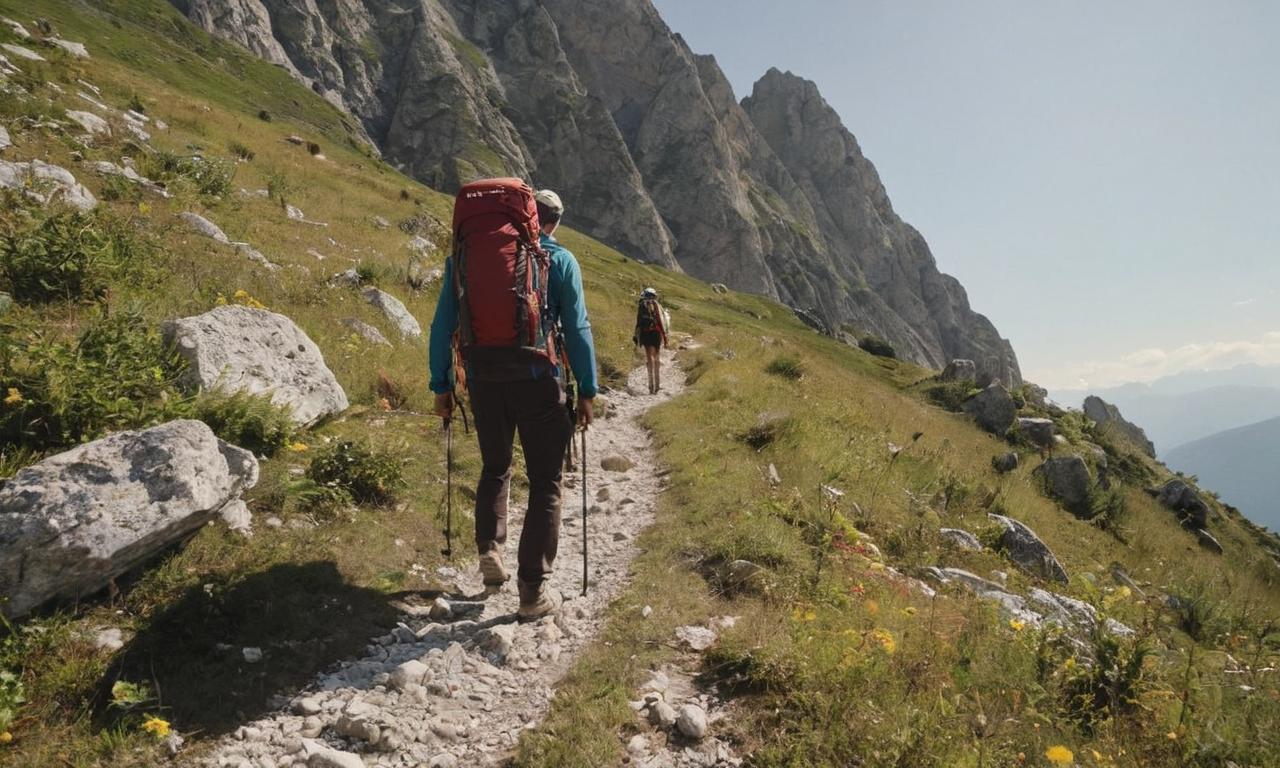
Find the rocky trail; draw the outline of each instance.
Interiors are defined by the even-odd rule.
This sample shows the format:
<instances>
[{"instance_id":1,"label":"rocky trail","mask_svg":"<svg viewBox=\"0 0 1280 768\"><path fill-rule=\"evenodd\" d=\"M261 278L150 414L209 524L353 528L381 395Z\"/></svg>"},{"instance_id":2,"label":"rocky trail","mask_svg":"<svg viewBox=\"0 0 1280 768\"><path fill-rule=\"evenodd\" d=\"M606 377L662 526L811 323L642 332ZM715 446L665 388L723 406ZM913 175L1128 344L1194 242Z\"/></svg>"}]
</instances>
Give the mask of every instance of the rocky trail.
<instances>
[{"instance_id":1,"label":"rocky trail","mask_svg":"<svg viewBox=\"0 0 1280 768\"><path fill-rule=\"evenodd\" d=\"M547 711L557 683L601 628L605 609L629 581L629 564L637 552L634 539L652 521L663 482L649 437L637 420L647 409L680 393L683 387L679 376L669 376L660 395L648 395L643 367L631 373L626 390L608 392L608 416L598 419L588 434L588 459L590 590L581 597L582 525L580 473L566 483L562 536L552 585L566 598L558 615L523 625L514 619L518 601L513 579L502 591L486 595L475 567L440 569L441 577L458 585L448 596L402 605L402 620L391 634L371 639L363 656L345 661L296 694L281 711L238 728L201 759L201 765L243 768L359 768L363 766L481 766L501 764L510 755L522 731L538 724ZM514 567L522 504L512 504L512 532L504 559ZM664 353L664 370L676 373L672 353Z\"/></svg>"}]
</instances>

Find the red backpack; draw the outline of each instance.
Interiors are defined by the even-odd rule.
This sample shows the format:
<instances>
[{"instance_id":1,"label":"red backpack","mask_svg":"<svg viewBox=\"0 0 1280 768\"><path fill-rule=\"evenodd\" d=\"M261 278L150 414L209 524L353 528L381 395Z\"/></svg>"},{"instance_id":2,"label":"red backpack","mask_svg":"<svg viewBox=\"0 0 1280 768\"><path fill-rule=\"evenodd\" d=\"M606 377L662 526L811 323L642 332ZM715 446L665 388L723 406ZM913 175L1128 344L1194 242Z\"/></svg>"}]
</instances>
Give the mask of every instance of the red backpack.
<instances>
[{"instance_id":1,"label":"red backpack","mask_svg":"<svg viewBox=\"0 0 1280 768\"><path fill-rule=\"evenodd\" d=\"M459 309L458 331L455 342L463 357L474 347L523 349L555 360L554 342L544 321L551 258L539 245L540 228L533 191L526 183L513 177L476 181L463 186L456 197L453 218L453 283Z\"/></svg>"}]
</instances>

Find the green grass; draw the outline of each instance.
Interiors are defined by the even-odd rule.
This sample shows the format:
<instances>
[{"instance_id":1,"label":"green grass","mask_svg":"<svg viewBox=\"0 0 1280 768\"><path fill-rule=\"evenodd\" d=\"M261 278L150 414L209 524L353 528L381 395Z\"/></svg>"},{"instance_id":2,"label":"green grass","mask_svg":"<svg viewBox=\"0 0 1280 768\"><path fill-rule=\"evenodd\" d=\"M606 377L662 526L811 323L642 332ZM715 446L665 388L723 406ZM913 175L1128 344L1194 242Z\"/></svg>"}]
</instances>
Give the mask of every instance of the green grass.
<instances>
[{"instance_id":1,"label":"green grass","mask_svg":"<svg viewBox=\"0 0 1280 768\"><path fill-rule=\"evenodd\" d=\"M1066 744L1088 766L1093 748L1119 765L1263 766L1275 758L1279 692L1266 673L1226 674L1232 658L1256 671L1279 660L1271 621L1280 613L1279 571L1262 548L1276 540L1227 510L1210 522L1227 555L1210 555L1141 489L1167 471L1066 416L1059 428L1076 446L1097 441L1123 485L1107 502L1126 539L1071 516L1041 494L1031 476L1034 453L1011 475L995 476L989 459L1011 447L934 404L917 388L930 372L813 334L784 308L757 297L716 293L695 280L633 261L569 229L560 238L581 260L603 377L613 387L638 362L630 339L635 294L655 286L702 348L680 352L691 390L646 417L670 480L655 526L643 535L633 585L611 606L604 634L571 671L545 724L525 735L515 763L527 766L620 765L626 738L639 727L627 703L646 670L672 659L673 627L727 614L743 618L704 661L701 674L738 698L730 734L757 765L979 766L1040 765L1047 747ZM0 763L28 766L154 765L163 760L136 718L158 713L199 745L257 714L391 625L396 593L436 589L444 500L443 434L429 412L424 340L376 347L352 335L341 320L354 317L393 333L356 291L328 286L330 275L357 266L426 322L435 294L408 289L408 233L370 221L446 221L451 201L371 159L341 113L278 70L194 29L162 0L44 0L39 9L65 37L88 42L93 59L86 64L49 50L50 64L23 68L33 99L0 101L0 113L50 116L75 107L75 80L87 78L119 109L140 98L148 114L169 124L152 142L178 159L199 150L214 162L238 162L229 183L203 183L179 163L153 161L158 173L171 172L173 199L116 192L103 209L147 235L164 267L148 282L100 271L106 292L15 308L5 321L40 328L50 341L69 345L91 328L104 306L136 308L142 329L228 301L258 303L291 317L317 342L354 407L316 429L286 435L275 415L247 404L207 406L233 439L276 450L248 498L258 530L249 540L212 525L120 585L121 594L37 615L3 638L0 665L24 685ZM1036 583L993 552L961 553L938 542L940 524L984 533L989 510L1012 514L1041 534L1073 576L1065 590L1141 630L1153 649L1135 669L1136 646L1106 647L1127 694L1111 698L1057 637L1011 627L988 606L957 592L930 603L901 586L856 542L857 529L878 543L891 565L910 574L933 563L1009 574L1013 590ZM403 478L391 498L315 504L315 486L299 482L312 458L345 441L359 441L384 458L378 475ZM51 130L20 130L7 158L39 157L64 165L100 194L108 184L74 162L72 154L116 162L133 150L119 140L88 146ZM175 213L197 210L284 267L271 274L177 224ZM767 567L757 588L728 594L714 578L716 565L740 557ZM105 705L114 682L151 685L153 696L127 715ZM1150 601L1109 590L1113 562L1149 585ZM115 655L93 647L92 632L107 626L124 629L129 643ZM480 468L473 443L459 440L457 479L470 484ZM11 440L0 448L0 469L10 470L40 455ZM243 666L218 648L261 646L274 664ZM283 199L329 227L313 227L286 220ZM323 146L325 160L283 140L292 133ZM834 508L818 502L821 483L847 492ZM31 14L19 0L0 0L0 12L19 19ZM1162 591L1188 598L1176 612L1159 607ZM1129 706L1078 706L1084 695ZM772 462L784 481L772 489L765 470ZM455 536L468 541L471 522L463 514ZM274 200L237 193L270 188ZM151 418L137 413L108 429Z\"/></svg>"}]
</instances>

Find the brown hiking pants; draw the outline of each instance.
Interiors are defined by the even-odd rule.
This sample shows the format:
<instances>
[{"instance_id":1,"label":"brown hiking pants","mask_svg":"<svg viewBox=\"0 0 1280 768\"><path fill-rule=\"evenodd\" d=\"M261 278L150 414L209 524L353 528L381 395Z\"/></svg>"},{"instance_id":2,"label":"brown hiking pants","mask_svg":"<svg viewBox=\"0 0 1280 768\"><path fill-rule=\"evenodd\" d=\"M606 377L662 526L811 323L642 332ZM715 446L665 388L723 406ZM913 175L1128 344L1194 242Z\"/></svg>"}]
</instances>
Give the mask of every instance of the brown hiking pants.
<instances>
[{"instance_id":1,"label":"brown hiking pants","mask_svg":"<svg viewBox=\"0 0 1280 768\"><path fill-rule=\"evenodd\" d=\"M505 543L514 437L518 431L524 454L529 487L528 507L521 532L518 553L518 577L524 581L536 583L550 576L556 555L561 521L561 478L565 455L572 433L563 391L554 377L523 381L471 381L469 389L483 467L476 493L476 539L479 552L484 553Z\"/></svg>"}]
</instances>

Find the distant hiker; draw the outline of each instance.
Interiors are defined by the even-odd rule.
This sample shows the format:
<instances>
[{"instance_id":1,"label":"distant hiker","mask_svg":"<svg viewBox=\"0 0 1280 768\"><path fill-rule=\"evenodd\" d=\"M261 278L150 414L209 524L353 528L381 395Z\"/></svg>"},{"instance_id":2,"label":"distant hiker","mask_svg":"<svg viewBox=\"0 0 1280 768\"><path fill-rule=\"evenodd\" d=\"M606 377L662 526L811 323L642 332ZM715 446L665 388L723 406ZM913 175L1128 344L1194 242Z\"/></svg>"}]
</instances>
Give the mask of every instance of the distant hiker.
<instances>
[{"instance_id":1,"label":"distant hiker","mask_svg":"<svg viewBox=\"0 0 1280 768\"><path fill-rule=\"evenodd\" d=\"M506 530L514 436L518 431L525 458L530 497L518 549L519 618L527 621L554 611L559 600L544 586L556 557L561 520L561 475L564 457L573 433L565 390L560 381L566 358L578 384L577 423L584 428L591 423L597 386L594 346L578 263L553 237L564 210L559 195L547 189L536 193L519 179L493 179L466 184L456 198L453 221L454 253L446 262L443 283L430 334L430 388L435 394L435 412L447 421L452 417L456 391L466 386L473 414L483 465L476 493L476 539L484 584L497 587L509 580L501 556Z\"/></svg>"},{"instance_id":2,"label":"distant hiker","mask_svg":"<svg viewBox=\"0 0 1280 768\"><path fill-rule=\"evenodd\" d=\"M656 289L646 288L641 294L637 310L637 317L633 341L638 345L643 347L645 352L650 394L655 394L661 389L660 370L660 349L669 347L666 326L668 317L664 308L659 303Z\"/></svg>"}]
</instances>

